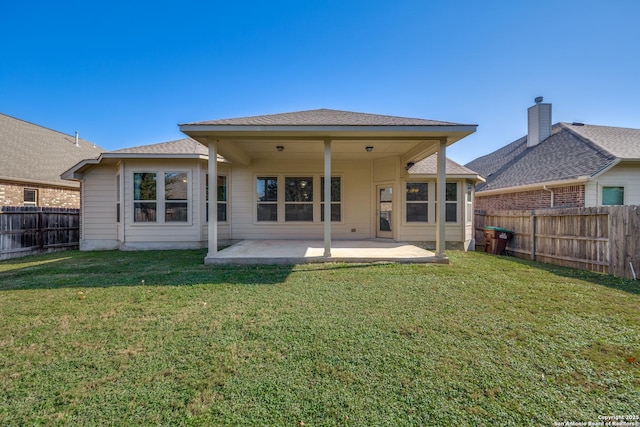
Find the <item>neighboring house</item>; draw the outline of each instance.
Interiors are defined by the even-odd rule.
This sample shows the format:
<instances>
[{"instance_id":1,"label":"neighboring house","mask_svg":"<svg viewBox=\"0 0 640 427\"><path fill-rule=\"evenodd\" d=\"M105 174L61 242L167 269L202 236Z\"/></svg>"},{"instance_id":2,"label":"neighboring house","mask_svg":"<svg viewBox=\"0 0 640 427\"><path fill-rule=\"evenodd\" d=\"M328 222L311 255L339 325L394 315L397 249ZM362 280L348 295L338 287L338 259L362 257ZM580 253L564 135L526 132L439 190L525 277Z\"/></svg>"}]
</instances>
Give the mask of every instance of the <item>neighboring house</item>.
<instances>
[{"instance_id":1,"label":"neighboring house","mask_svg":"<svg viewBox=\"0 0 640 427\"><path fill-rule=\"evenodd\" d=\"M0 144L2 155L0 155L0 206L28 206L74 208L80 208L80 184L61 179L60 174L81 160L99 156L103 150L88 141L2 114L0 114Z\"/></svg>"},{"instance_id":2,"label":"neighboring house","mask_svg":"<svg viewBox=\"0 0 640 427\"><path fill-rule=\"evenodd\" d=\"M551 124L551 104L543 103L541 96L528 111L528 135L523 137L492 153L469 162L466 166L480 173L487 181L476 185L476 208L482 210L519 209L533 209L555 207L588 207L606 205L621 205L640 204L640 129L635 129L592 125L580 123L563 123Z\"/></svg>"},{"instance_id":3,"label":"neighboring house","mask_svg":"<svg viewBox=\"0 0 640 427\"><path fill-rule=\"evenodd\" d=\"M482 180L476 173L451 161L446 161L447 175L445 186L436 185L440 171L435 151L446 153L446 146L474 132L477 126L331 110L313 110L301 112L196 123L181 125L181 130L193 138L103 153L99 158L80 162L63 174L63 178L82 181L83 195L81 250L120 249L209 248L209 257L215 256L218 240L267 239L325 239L325 251L332 239L360 239L383 238L405 241L435 242L443 255L445 238L448 245L469 248L473 243L472 217L474 184ZM207 191L211 186L217 189L217 207L210 209ZM440 190L445 203L437 207L436 196ZM446 222L437 222L438 216L445 217ZM216 157L218 162L208 162L209 157Z\"/></svg>"}]
</instances>

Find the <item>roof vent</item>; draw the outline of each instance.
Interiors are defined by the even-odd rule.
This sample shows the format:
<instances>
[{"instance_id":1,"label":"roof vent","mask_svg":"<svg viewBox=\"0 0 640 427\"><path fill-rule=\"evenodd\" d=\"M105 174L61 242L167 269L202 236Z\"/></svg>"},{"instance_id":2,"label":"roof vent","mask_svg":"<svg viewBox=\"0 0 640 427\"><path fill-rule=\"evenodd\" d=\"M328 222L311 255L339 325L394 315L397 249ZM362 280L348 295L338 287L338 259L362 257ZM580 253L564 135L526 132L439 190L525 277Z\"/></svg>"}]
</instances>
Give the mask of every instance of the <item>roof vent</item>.
<instances>
[{"instance_id":1,"label":"roof vent","mask_svg":"<svg viewBox=\"0 0 640 427\"><path fill-rule=\"evenodd\" d=\"M584 123L578 122L573 122L572 125L575 126L584 126Z\"/></svg>"},{"instance_id":2,"label":"roof vent","mask_svg":"<svg viewBox=\"0 0 640 427\"><path fill-rule=\"evenodd\" d=\"M542 103L543 97L535 97L536 104L528 109L528 124L527 147L534 147L551 135L552 122L551 121L551 103Z\"/></svg>"},{"instance_id":3,"label":"roof vent","mask_svg":"<svg viewBox=\"0 0 640 427\"><path fill-rule=\"evenodd\" d=\"M79 132L77 131L75 131L75 146L78 147L79 147Z\"/></svg>"}]
</instances>

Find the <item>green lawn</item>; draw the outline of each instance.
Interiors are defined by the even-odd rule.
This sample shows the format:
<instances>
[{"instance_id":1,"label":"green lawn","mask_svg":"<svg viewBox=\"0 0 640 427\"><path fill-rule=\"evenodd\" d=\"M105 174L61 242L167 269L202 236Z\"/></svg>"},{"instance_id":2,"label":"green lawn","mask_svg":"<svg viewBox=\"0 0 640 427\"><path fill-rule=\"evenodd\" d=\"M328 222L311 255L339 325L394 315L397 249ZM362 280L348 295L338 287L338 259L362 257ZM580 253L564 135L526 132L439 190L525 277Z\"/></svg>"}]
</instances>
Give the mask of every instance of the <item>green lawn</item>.
<instances>
[{"instance_id":1,"label":"green lawn","mask_svg":"<svg viewBox=\"0 0 640 427\"><path fill-rule=\"evenodd\" d=\"M394 264L221 267L202 265L204 251L165 251L157 252L67 252L0 262L0 425L191 425L294 426L350 425L552 426L555 421L597 422L599 416L640 414L640 287L637 282L479 253L449 252L451 265L400 265Z\"/></svg>"}]
</instances>

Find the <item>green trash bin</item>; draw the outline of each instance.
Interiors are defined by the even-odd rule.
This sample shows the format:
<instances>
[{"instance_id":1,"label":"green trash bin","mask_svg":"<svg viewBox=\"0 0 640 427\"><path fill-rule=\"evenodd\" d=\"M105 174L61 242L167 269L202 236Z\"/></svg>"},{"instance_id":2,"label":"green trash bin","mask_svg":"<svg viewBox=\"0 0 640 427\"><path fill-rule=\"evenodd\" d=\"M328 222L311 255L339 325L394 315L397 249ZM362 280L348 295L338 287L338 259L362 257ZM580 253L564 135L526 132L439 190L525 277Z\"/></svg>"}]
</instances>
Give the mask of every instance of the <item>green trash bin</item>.
<instances>
[{"instance_id":1,"label":"green trash bin","mask_svg":"<svg viewBox=\"0 0 640 427\"><path fill-rule=\"evenodd\" d=\"M498 227L490 226L484 227L485 247L485 252L500 255L504 253L506 248L507 242L512 239L515 233L513 231Z\"/></svg>"}]
</instances>

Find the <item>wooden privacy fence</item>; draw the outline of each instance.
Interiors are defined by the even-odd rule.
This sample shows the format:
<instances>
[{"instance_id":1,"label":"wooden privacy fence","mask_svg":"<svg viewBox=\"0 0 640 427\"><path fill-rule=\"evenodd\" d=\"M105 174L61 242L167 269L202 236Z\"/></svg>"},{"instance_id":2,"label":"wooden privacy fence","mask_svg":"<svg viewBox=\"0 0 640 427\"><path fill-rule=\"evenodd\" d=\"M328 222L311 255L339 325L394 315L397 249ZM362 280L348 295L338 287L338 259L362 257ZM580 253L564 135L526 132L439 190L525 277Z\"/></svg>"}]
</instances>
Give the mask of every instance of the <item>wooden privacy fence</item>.
<instances>
[{"instance_id":1,"label":"wooden privacy fence","mask_svg":"<svg viewBox=\"0 0 640 427\"><path fill-rule=\"evenodd\" d=\"M633 278L640 275L640 206L603 206L586 208L543 209L522 211L488 211L475 210L475 231L476 247L484 249L484 226L496 226L514 231L514 237L507 245L507 251L517 257L548 263L610 274L618 277Z\"/></svg>"},{"instance_id":2,"label":"wooden privacy fence","mask_svg":"<svg viewBox=\"0 0 640 427\"><path fill-rule=\"evenodd\" d=\"M5 207L0 208L0 259L7 259L32 254L79 247L79 209L26 207Z\"/></svg>"}]
</instances>

